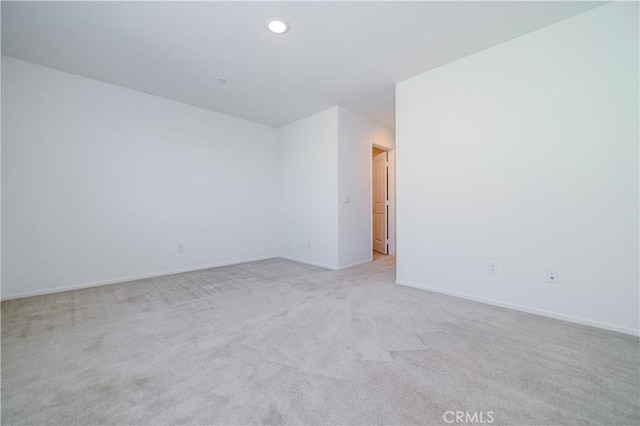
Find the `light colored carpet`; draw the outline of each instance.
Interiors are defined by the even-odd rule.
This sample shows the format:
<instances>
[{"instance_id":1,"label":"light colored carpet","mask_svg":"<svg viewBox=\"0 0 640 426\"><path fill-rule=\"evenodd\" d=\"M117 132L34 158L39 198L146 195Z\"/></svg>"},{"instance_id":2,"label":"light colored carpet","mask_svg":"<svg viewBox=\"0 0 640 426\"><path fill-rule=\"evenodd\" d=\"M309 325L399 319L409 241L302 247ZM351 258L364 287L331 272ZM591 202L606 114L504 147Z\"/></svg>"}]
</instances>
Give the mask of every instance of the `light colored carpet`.
<instances>
[{"instance_id":1,"label":"light colored carpet","mask_svg":"<svg viewBox=\"0 0 640 426\"><path fill-rule=\"evenodd\" d=\"M491 412L496 424L639 424L639 344L636 338L394 285L394 258L388 256L366 265L335 272L278 259L75 291L2 302L2 424L443 424L446 411L484 412Z\"/></svg>"}]
</instances>

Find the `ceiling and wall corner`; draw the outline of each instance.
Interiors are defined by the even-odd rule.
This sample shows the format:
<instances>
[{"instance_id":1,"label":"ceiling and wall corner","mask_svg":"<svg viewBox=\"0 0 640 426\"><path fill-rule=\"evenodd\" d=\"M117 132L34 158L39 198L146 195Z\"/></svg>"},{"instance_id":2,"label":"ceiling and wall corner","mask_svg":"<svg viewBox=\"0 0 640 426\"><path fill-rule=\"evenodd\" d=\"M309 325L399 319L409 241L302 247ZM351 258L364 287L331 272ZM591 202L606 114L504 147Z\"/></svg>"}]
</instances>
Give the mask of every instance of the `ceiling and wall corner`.
<instances>
[{"instance_id":1,"label":"ceiling and wall corner","mask_svg":"<svg viewBox=\"0 0 640 426\"><path fill-rule=\"evenodd\" d=\"M395 83L410 77L598 6L595 2L194 2L14 2L2 1L2 53L22 60L277 127L287 124L339 104L390 127L395 127ZM292 27L286 34L272 34L266 29L265 20L275 16L285 18Z\"/></svg>"}]
</instances>

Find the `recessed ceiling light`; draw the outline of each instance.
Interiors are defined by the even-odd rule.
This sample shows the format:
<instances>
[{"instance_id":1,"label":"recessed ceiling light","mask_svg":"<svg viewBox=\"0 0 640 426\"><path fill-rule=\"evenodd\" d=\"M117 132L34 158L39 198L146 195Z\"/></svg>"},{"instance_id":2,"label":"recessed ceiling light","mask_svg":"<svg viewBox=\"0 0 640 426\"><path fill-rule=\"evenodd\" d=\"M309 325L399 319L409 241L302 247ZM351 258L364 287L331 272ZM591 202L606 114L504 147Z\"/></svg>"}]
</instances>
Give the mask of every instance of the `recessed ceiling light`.
<instances>
[{"instance_id":1,"label":"recessed ceiling light","mask_svg":"<svg viewBox=\"0 0 640 426\"><path fill-rule=\"evenodd\" d=\"M266 22L267 28L272 32L276 34L282 34L288 31L289 25L286 20L276 17L271 17Z\"/></svg>"}]
</instances>

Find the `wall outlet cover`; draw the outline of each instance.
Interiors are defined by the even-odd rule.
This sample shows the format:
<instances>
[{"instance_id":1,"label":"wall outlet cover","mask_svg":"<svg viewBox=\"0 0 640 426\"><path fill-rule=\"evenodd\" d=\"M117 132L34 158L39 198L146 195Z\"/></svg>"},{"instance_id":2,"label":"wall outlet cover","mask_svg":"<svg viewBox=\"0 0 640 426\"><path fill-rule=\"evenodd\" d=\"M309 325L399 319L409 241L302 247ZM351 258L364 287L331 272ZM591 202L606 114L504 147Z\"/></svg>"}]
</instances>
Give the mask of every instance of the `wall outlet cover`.
<instances>
[{"instance_id":1,"label":"wall outlet cover","mask_svg":"<svg viewBox=\"0 0 640 426\"><path fill-rule=\"evenodd\" d=\"M556 270L548 270L546 273L546 282L551 283L555 283L559 282L559 272Z\"/></svg>"}]
</instances>

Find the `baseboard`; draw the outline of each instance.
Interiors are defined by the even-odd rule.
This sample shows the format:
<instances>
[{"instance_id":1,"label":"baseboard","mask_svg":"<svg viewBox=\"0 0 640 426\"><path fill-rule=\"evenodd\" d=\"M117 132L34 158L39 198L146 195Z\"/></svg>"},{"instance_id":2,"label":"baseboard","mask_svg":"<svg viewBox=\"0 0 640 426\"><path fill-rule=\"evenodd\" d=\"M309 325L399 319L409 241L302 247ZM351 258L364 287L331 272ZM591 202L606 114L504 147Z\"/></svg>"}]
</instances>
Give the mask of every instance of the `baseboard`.
<instances>
[{"instance_id":1,"label":"baseboard","mask_svg":"<svg viewBox=\"0 0 640 426\"><path fill-rule=\"evenodd\" d=\"M346 265L337 267L319 263L297 258L287 256L279 255L280 258L288 260L306 264L316 266L335 271L345 269L356 266L371 262L373 259L369 259L360 261Z\"/></svg>"},{"instance_id":2,"label":"baseboard","mask_svg":"<svg viewBox=\"0 0 640 426\"><path fill-rule=\"evenodd\" d=\"M319 267L331 270L338 270L339 268L335 266L330 266L328 265L302 259L292 257L288 256L280 255L276 257L278 257L287 260Z\"/></svg>"},{"instance_id":3,"label":"baseboard","mask_svg":"<svg viewBox=\"0 0 640 426\"><path fill-rule=\"evenodd\" d=\"M564 314L501 301L479 297L463 293L454 292L424 285L401 280L395 280L396 284L437 293L473 301L500 307L528 313L541 316L593 327L617 332L634 336L640 336L640 330L630 328L608 323L596 321Z\"/></svg>"},{"instance_id":4,"label":"baseboard","mask_svg":"<svg viewBox=\"0 0 640 426\"><path fill-rule=\"evenodd\" d=\"M366 259L368 260L364 260L349 264L347 265L341 266L337 269L341 270L357 266L371 262L372 262L372 259Z\"/></svg>"},{"instance_id":5,"label":"baseboard","mask_svg":"<svg viewBox=\"0 0 640 426\"><path fill-rule=\"evenodd\" d=\"M125 277L109 280L98 281L89 283L43 290L21 293L16 295L2 296L1 300L3 301L35 296L50 294L93 287L97 287L106 285L123 283L136 280L154 278L158 277L202 270L245 263L279 258L281 256L276 255L272 256L261 257L232 261L179 269L147 274Z\"/></svg>"}]
</instances>

